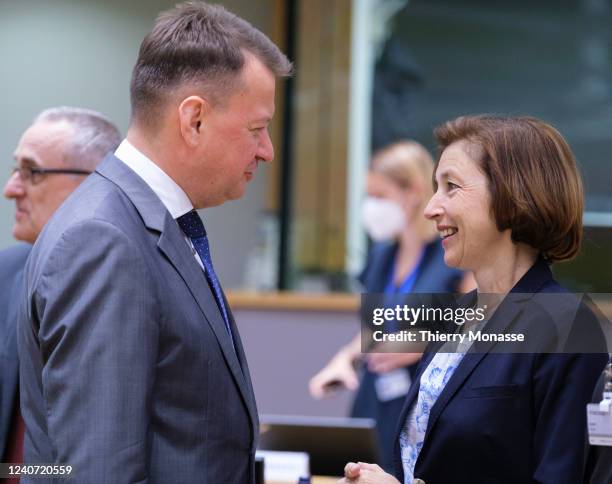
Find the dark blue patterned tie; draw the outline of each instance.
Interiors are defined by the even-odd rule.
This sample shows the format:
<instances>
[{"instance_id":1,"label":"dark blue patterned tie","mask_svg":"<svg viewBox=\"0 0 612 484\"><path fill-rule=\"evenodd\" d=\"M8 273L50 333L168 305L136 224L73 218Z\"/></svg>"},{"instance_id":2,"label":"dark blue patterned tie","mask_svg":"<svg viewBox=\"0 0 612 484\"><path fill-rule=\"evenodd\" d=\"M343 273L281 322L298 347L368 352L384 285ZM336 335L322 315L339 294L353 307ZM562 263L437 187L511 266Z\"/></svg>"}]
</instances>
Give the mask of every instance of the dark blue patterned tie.
<instances>
[{"instance_id":1,"label":"dark blue patterned tie","mask_svg":"<svg viewBox=\"0 0 612 484\"><path fill-rule=\"evenodd\" d=\"M212 289L218 306L223 316L228 333L233 336L230 328L228 314L224 302L221 287L213 267L208 241L204 225L196 210L193 210L177 218L178 224L183 231L191 240L204 266L207 279Z\"/></svg>"}]
</instances>

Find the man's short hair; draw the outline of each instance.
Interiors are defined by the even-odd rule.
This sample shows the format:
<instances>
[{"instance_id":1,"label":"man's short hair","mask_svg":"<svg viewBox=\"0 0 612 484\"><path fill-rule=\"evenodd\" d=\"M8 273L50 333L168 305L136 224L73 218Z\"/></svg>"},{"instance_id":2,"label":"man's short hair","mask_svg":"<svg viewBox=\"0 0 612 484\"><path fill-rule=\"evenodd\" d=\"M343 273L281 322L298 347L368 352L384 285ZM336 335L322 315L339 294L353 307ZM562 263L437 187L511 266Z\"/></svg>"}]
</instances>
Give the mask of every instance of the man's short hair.
<instances>
[{"instance_id":1,"label":"man's short hair","mask_svg":"<svg viewBox=\"0 0 612 484\"><path fill-rule=\"evenodd\" d=\"M481 115L477 116L463 116L443 124L435 129L435 136L439 144L440 153L451 144L457 141L466 141L468 145L468 154L478 162L489 183L492 214L500 231L510 229L512 240L517 243L524 243L539 250L541 255L549 262L553 262L571 259L579 252L583 233L582 220L584 204L582 180L572 151L560 133L551 125L532 117L506 117Z\"/></svg>"},{"instance_id":2,"label":"man's short hair","mask_svg":"<svg viewBox=\"0 0 612 484\"><path fill-rule=\"evenodd\" d=\"M35 118L34 123L43 122L65 122L69 124L73 131L63 145L63 155L64 161L67 166L89 170L93 170L109 151L114 151L120 143L121 137L117 128L113 123L100 113L89 109L62 106L46 109Z\"/></svg>"},{"instance_id":3,"label":"man's short hair","mask_svg":"<svg viewBox=\"0 0 612 484\"><path fill-rule=\"evenodd\" d=\"M210 5L196 0L180 4L159 15L152 30L142 42L136 64L133 70L130 88L132 111L132 117L144 125L153 126L160 115L160 111L172 89L187 83L196 83L203 88L208 100L214 104L219 103L234 90L245 62L244 50L250 52L259 60L278 78L291 76L292 65L286 57L268 37L249 23L218 5Z\"/></svg>"}]
</instances>

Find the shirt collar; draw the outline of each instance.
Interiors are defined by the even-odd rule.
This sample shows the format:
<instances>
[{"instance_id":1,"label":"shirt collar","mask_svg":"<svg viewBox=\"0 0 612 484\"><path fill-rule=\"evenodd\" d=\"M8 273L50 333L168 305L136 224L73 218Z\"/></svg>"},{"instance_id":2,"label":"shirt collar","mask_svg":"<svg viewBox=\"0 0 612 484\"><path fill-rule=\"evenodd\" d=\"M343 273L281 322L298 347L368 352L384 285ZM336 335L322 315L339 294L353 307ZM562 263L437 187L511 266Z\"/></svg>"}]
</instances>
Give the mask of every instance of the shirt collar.
<instances>
[{"instance_id":1,"label":"shirt collar","mask_svg":"<svg viewBox=\"0 0 612 484\"><path fill-rule=\"evenodd\" d=\"M125 138L114 153L117 158L123 162L139 176L143 179L148 186L152 189L170 213L173 218L177 218L192 210L193 206L186 194L175 181L156 164L136 148Z\"/></svg>"}]
</instances>

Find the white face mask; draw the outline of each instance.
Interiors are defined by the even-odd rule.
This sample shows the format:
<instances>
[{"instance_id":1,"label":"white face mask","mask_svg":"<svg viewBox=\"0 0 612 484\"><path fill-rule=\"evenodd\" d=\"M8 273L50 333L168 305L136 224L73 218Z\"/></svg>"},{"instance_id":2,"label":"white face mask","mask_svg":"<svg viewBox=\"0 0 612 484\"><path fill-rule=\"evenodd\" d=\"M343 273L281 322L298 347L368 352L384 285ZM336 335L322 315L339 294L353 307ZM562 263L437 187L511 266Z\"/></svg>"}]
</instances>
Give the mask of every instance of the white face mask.
<instances>
[{"instance_id":1,"label":"white face mask","mask_svg":"<svg viewBox=\"0 0 612 484\"><path fill-rule=\"evenodd\" d=\"M406 217L403 210L399 204L391 200L373 197L366 197L363 203L362 210L362 216L364 227L369 236L375 241L380 241L391 240L398 237L406 226Z\"/></svg>"}]
</instances>

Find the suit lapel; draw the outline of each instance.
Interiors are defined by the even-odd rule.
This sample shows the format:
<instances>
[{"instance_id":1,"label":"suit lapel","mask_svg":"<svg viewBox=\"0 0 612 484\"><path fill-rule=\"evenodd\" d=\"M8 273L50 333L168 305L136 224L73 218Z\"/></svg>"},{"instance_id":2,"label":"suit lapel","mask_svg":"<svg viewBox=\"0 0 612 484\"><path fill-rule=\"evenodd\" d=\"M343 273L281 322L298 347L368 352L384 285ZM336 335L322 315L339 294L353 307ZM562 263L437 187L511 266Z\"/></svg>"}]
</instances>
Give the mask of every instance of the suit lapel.
<instances>
[{"instance_id":1,"label":"suit lapel","mask_svg":"<svg viewBox=\"0 0 612 484\"><path fill-rule=\"evenodd\" d=\"M246 357L237 326L228 302L224 295L223 295L228 314L230 321L230 325L234 338L235 351L239 361L247 391L244 396L248 403L255 430L252 450L255 451L258 442L259 430L259 424L257 407L249 369Z\"/></svg>"},{"instance_id":2,"label":"suit lapel","mask_svg":"<svg viewBox=\"0 0 612 484\"><path fill-rule=\"evenodd\" d=\"M183 279L206 319L210 325L217 339L227 363L236 381L254 422L256 415L253 399L250 392L250 388L242 371L237 353L238 346L234 349L224 321L213 294L202 270L190 252L182 234L174 219L167 213L165 227L158 241L158 247L169 260ZM238 345L238 339L237 330L233 329Z\"/></svg>"},{"instance_id":3,"label":"suit lapel","mask_svg":"<svg viewBox=\"0 0 612 484\"><path fill-rule=\"evenodd\" d=\"M254 395L250 374L244 349L239 333L236 322L225 294L223 294L224 302L227 309L230 322L230 326L232 333L234 336L234 345L236 354L247 386L251 395ZM255 404L254 398L252 403ZM256 411L254 415L258 415Z\"/></svg>"},{"instance_id":4,"label":"suit lapel","mask_svg":"<svg viewBox=\"0 0 612 484\"><path fill-rule=\"evenodd\" d=\"M482 360L491 350L496 343L492 341L476 341L463 358L433 406L430 413L425 438L425 442L427 442L428 437L442 412L446 406L455 394L463 385L470 375ZM519 317L522 311L521 305L518 300L506 298L499 307L483 330L482 333L504 333L506 329Z\"/></svg>"},{"instance_id":5,"label":"suit lapel","mask_svg":"<svg viewBox=\"0 0 612 484\"><path fill-rule=\"evenodd\" d=\"M160 200L144 181L126 165L110 153L95 171L117 185L128 197L138 211L148 229L160 233L157 246L181 276L212 330L219 344L226 362L234 378L245 403L255 430L257 425L257 414L252 389L250 383L243 373L236 351L243 351L235 328L237 346L235 351L218 306L204 274L191 253L180 228Z\"/></svg>"}]
</instances>

